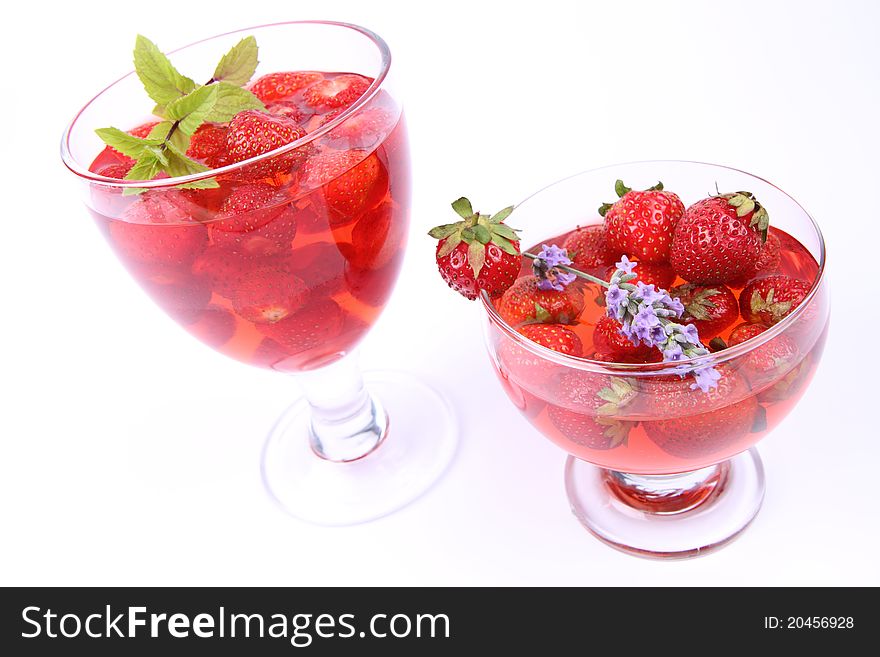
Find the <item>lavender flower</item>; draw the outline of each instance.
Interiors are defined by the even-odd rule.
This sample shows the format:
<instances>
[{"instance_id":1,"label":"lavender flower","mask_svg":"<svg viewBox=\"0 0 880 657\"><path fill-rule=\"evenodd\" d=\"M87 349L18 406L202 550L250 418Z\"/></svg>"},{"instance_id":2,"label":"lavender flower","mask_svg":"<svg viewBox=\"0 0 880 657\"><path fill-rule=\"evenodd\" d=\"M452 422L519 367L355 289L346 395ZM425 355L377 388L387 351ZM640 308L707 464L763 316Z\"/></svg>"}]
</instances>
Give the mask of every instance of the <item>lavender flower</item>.
<instances>
[{"instance_id":1,"label":"lavender flower","mask_svg":"<svg viewBox=\"0 0 880 657\"><path fill-rule=\"evenodd\" d=\"M630 261L626 255L622 255L620 262L616 263L615 266L617 270L622 270L626 274L633 274L633 269L636 267L637 263Z\"/></svg>"},{"instance_id":2,"label":"lavender flower","mask_svg":"<svg viewBox=\"0 0 880 657\"><path fill-rule=\"evenodd\" d=\"M634 285L629 282L637 277L633 272L637 263L630 262L624 255L617 264L606 294L606 313L621 323L621 333L630 339L634 345L642 344L662 350L664 362L676 362L707 355L709 351L701 344L697 328L691 324L685 325L675 322L684 312L684 306L678 298L673 298L664 290L639 282ZM692 372L696 382L690 385L692 389L700 388L704 393L716 386L721 374L710 366L696 367L683 365L676 369L682 376Z\"/></svg>"},{"instance_id":3,"label":"lavender flower","mask_svg":"<svg viewBox=\"0 0 880 657\"><path fill-rule=\"evenodd\" d=\"M632 283L638 276L633 272L637 264L622 256L609 282L572 268L566 251L554 245L544 245L540 254L523 254L533 260L533 272L539 279L539 289L561 291L578 276L608 288L605 295L606 314L621 323L620 332L635 345L643 344L661 350L664 362L678 362L709 355L709 351L700 341L697 328L691 324L686 325L673 321L682 317L685 309L680 299L671 297L667 291L641 282ZM709 365L683 364L673 370L682 376L693 374L695 381L690 387L705 392L716 387L721 374Z\"/></svg>"},{"instance_id":4,"label":"lavender flower","mask_svg":"<svg viewBox=\"0 0 880 657\"><path fill-rule=\"evenodd\" d=\"M710 389L717 387L721 374L714 368L710 366L703 366L692 371L696 382L690 385L690 389L694 390L698 388L704 393L708 393Z\"/></svg>"},{"instance_id":5,"label":"lavender flower","mask_svg":"<svg viewBox=\"0 0 880 657\"><path fill-rule=\"evenodd\" d=\"M562 291L577 278L576 274L565 271L558 266L567 266L572 264L565 250L555 245L548 246L546 244L542 246L542 250L534 260L532 266L534 275L539 279L538 288L544 290L551 290Z\"/></svg>"}]
</instances>

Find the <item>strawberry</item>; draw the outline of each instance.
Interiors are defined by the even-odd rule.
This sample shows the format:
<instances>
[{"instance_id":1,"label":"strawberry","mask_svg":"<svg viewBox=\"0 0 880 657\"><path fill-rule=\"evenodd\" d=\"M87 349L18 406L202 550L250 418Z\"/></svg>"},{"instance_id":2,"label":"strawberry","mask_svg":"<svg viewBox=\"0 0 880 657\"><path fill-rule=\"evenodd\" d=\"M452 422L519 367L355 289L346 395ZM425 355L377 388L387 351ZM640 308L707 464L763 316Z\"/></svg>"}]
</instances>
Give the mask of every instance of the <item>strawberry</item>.
<instances>
[{"instance_id":1,"label":"strawberry","mask_svg":"<svg viewBox=\"0 0 880 657\"><path fill-rule=\"evenodd\" d=\"M295 212L289 204L277 204L278 196L276 188L265 183L252 183L239 186L222 202L216 219L211 225L213 243L222 248L227 248L241 255L261 257L283 253L289 250L297 231L297 222Z\"/></svg>"},{"instance_id":2,"label":"strawberry","mask_svg":"<svg viewBox=\"0 0 880 657\"><path fill-rule=\"evenodd\" d=\"M652 263L639 261L633 273L638 277L629 282L633 284L640 281L647 285L653 284L657 289L666 289L674 282L676 275L674 271L668 264L662 263ZM612 265L605 270L605 280L609 280L616 270L616 266Z\"/></svg>"},{"instance_id":3,"label":"strawberry","mask_svg":"<svg viewBox=\"0 0 880 657\"><path fill-rule=\"evenodd\" d=\"M214 348L219 348L233 337L236 329L236 320L234 315L228 310L220 306L209 305L198 314L186 327L189 332L205 344Z\"/></svg>"},{"instance_id":4,"label":"strawberry","mask_svg":"<svg viewBox=\"0 0 880 657\"><path fill-rule=\"evenodd\" d=\"M521 262L518 237L515 231L503 223L513 210L512 206L504 209L492 216L482 214L473 211L470 201L463 197L453 202L452 207L462 220L455 223L438 226L429 231L430 236L437 239L436 260L441 276L452 289L471 300L475 299L482 289L493 299L502 295L510 288L520 270Z\"/></svg>"},{"instance_id":5,"label":"strawberry","mask_svg":"<svg viewBox=\"0 0 880 657\"><path fill-rule=\"evenodd\" d=\"M767 388L761 391L758 395L759 402L770 404L792 398L800 392L805 389L805 385L809 379L812 372L810 354L807 354L799 363L780 379Z\"/></svg>"},{"instance_id":6,"label":"strawberry","mask_svg":"<svg viewBox=\"0 0 880 657\"><path fill-rule=\"evenodd\" d=\"M680 320L684 324L692 324L696 327L703 342L718 334L736 321L739 315L738 302L732 291L724 285L714 285L708 286L689 283L674 287L669 292L671 297L678 298L685 307L685 311Z\"/></svg>"},{"instance_id":7,"label":"strawberry","mask_svg":"<svg viewBox=\"0 0 880 657\"><path fill-rule=\"evenodd\" d=\"M352 266L363 269L380 269L389 263L399 251L403 250L405 234L405 221L397 214L393 203L386 202L363 214L352 229L351 244L340 245L346 258Z\"/></svg>"},{"instance_id":8,"label":"strawberry","mask_svg":"<svg viewBox=\"0 0 880 657\"><path fill-rule=\"evenodd\" d=\"M732 330L727 342L727 346L734 346L754 337L766 331L768 327L762 324L756 324L742 323Z\"/></svg>"},{"instance_id":9,"label":"strawberry","mask_svg":"<svg viewBox=\"0 0 880 657\"><path fill-rule=\"evenodd\" d=\"M191 217L182 207L182 200L172 192L146 193L126 210L122 219L109 222L109 238L119 256L128 263L153 264L184 268L189 267L207 245L208 237L204 226L193 221Z\"/></svg>"},{"instance_id":10,"label":"strawberry","mask_svg":"<svg viewBox=\"0 0 880 657\"><path fill-rule=\"evenodd\" d=\"M798 356L797 344L785 334L781 334L762 345L754 348L744 358L744 368L753 387L758 387L762 384L787 372L794 366ZM728 340L728 345L732 347L758 335L767 330L766 326L759 324L741 324L733 329Z\"/></svg>"},{"instance_id":11,"label":"strawberry","mask_svg":"<svg viewBox=\"0 0 880 657\"><path fill-rule=\"evenodd\" d=\"M233 306L237 314L249 321L260 324L278 322L294 314L304 305L309 295L309 291L304 282L293 275L285 265L267 264L246 270L239 281L232 299Z\"/></svg>"},{"instance_id":12,"label":"strawberry","mask_svg":"<svg viewBox=\"0 0 880 657\"><path fill-rule=\"evenodd\" d=\"M261 332L282 346L288 355L302 354L330 342L340 334L344 323L344 312L334 300L325 298L313 301L297 312L277 322L256 325Z\"/></svg>"},{"instance_id":13,"label":"strawberry","mask_svg":"<svg viewBox=\"0 0 880 657\"><path fill-rule=\"evenodd\" d=\"M209 303L211 296L211 290L204 282L182 270L154 264L148 265L141 264L133 269L133 274L140 285L158 305L174 320L185 325L192 323Z\"/></svg>"},{"instance_id":14,"label":"strawberry","mask_svg":"<svg viewBox=\"0 0 880 657\"><path fill-rule=\"evenodd\" d=\"M388 300L395 284L401 266L403 251L396 251L396 257L379 269L373 268L363 269L347 263L344 274L347 291L354 297L363 303L375 307L383 307Z\"/></svg>"},{"instance_id":15,"label":"strawberry","mask_svg":"<svg viewBox=\"0 0 880 657\"><path fill-rule=\"evenodd\" d=\"M583 354L583 348L580 338L570 329L563 325L543 324L534 324L521 327L518 332L530 340L542 346L562 354L579 357Z\"/></svg>"},{"instance_id":16,"label":"strawberry","mask_svg":"<svg viewBox=\"0 0 880 657\"><path fill-rule=\"evenodd\" d=\"M127 131L131 135L140 138L147 138L152 130L158 123L157 121L152 121L140 125L131 130Z\"/></svg>"},{"instance_id":17,"label":"strawberry","mask_svg":"<svg viewBox=\"0 0 880 657\"><path fill-rule=\"evenodd\" d=\"M761 323L771 326L779 322L801 304L811 289L809 282L784 275L775 275L753 281L742 290L739 301L742 318L747 322L754 323Z\"/></svg>"},{"instance_id":18,"label":"strawberry","mask_svg":"<svg viewBox=\"0 0 880 657\"><path fill-rule=\"evenodd\" d=\"M95 169L93 172L108 178L124 179L133 166L135 161L130 161L128 162L111 162L103 165Z\"/></svg>"},{"instance_id":19,"label":"strawberry","mask_svg":"<svg viewBox=\"0 0 880 657\"><path fill-rule=\"evenodd\" d=\"M513 378L517 385L526 386L534 390L540 390L550 383L561 368L545 358L535 354L519 345L514 340L504 339L499 348L498 356L502 369L508 376ZM580 338L567 326L556 324L529 324L517 330L529 340L559 353L579 357L583 355L583 348Z\"/></svg>"},{"instance_id":20,"label":"strawberry","mask_svg":"<svg viewBox=\"0 0 880 657\"><path fill-rule=\"evenodd\" d=\"M273 116L289 119L301 125L305 122L307 116L297 104L288 102L282 102L271 103L266 106L266 111Z\"/></svg>"},{"instance_id":21,"label":"strawberry","mask_svg":"<svg viewBox=\"0 0 880 657\"><path fill-rule=\"evenodd\" d=\"M710 197L699 201L690 206L676 226L672 244L670 263L678 275L691 282L709 284L733 282L752 271L760 256L767 234L769 219L766 211L749 191Z\"/></svg>"},{"instance_id":22,"label":"strawberry","mask_svg":"<svg viewBox=\"0 0 880 657\"><path fill-rule=\"evenodd\" d=\"M574 324L584 309L584 297L572 284L562 291L552 290L542 290L538 288L538 279L533 276L525 276L518 279L503 295L497 307L500 316L511 326L537 322L544 323Z\"/></svg>"},{"instance_id":23,"label":"strawberry","mask_svg":"<svg viewBox=\"0 0 880 657\"><path fill-rule=\"evenodd\" d=\"M262 76L249 85L249 90L265 104L286 99L301 90L323 80L324 76L320 72L308 71L298 71L294 72L277 72Z\"/></svg>"},{"instance_id":24,"label":"strawberry","mask_svg":"<svg viewBox=\"0 0 880 657\"><path fill-rule=\"evenodd\" d=\"M212 168L218 168L230 163L229 157L226 151L228 126L216 123L203 123L192 136L186 154L190 157L200 161Z\"/></svg>"},{"instance_id":25,"label":"strawberry","mask_svg":"<svg viewBox=\"0 0 880 657\"><path fill-rule=\"evenodd\" d=\"M359 111L334 128L324 136L324 141L339 150L356 149L368 149L380 143L393 129L396 123L394 115L384 108L374 107ZM319 126L323 126L339 116L343 110L335 110L321 117Z\"/></svg>"},{"instance_id":26,"label":"strawberry","mask_svg":"<svg viewBox=\"0 0 880 657\"><path fill-rule=\"evenodd\" d=\"M563 248L567 251L569 257L572 261L572 266L578 269L591 270L612 265L616 260L615 253L608 244L604 225L588 225L577 229L567 237L563 244Z\"/></svg>"},{"instance_id":27,"label":"strawberry","mask_svg":"<svg viewBox=\"0 0 880 657\"><path fill-rule=\"evenodd\" d=\"M729 283L733 287L743 287L754 279L761 277L769 276L777 273L781 260L781 240L772 230L768 232L766 243L765 241L763 245L757 259L752 267L738 279Z\"/></svg>"},{"instance_id":28,"label":"strawberry","mask_svg":"<svg viewBox=\"0 0 880 657\"><path fill-rule=\"evenodd\" d=\"M548 404L548 416L555 427L566 438L578 445L592 449L605 450L626 444L629 432L635 423L614 418L636 397L636 382L631 379L571 369L559 378L553 404Z\"/></svg>"},{"instance_id":29,"label":"strawberry","mask_svg":"<svg viewBox=\"0 0 880 657\"><path fill-rule=\"evenodd\" d=\"M373 80L373 79L354 74L345 74L322 80L312 85L303 92L303 101L310 107L325 109L332 109L346 107L352 104L366 92Z\"/></svg>"},{"instance_id":30,"label":"strawberry","mask_svg":"<svg viewBox=\"0 0 880 657\"><path fill-rule=\"evenodd\" d=\"M731 368L722 366L717 368L721 374L716 387L706 392L691 390L692 378L672 376L645 380L640 388L647 405L647 412L658 419L642 421L642 426L649 438L668 454L684 459L722 458L746 446L739 443L751 430L757 414L758 404L744 377Z\"/></svg>"},{"instance_id":31,"label":"strawberry","mask_svg":"<svg viewBox=\"0 0 880 657\"><path fill-rule=\"evenodd\" d=\"M295 275L302 280L312 292L315 297L319 296L329 297L341 290L344 284L343 274L345 267L345 261L337 245L331 242L315 242L295 248L285 261Z\"/></svg>"},{"instance_id":32,"label":"strawberry","mask_svg":"<svg viewBox=\"0 0 880 657\"><path fill-rule=\"evenodd\" d=\"M227 134L226 147L230 163L240 162L267 153L304 137L306 133L297 123L290 119L271 115L254 110L246 110L235 114L229 124ZM307 155L307 149L299 148L288 153L255 163L242 172L247 179L257 179L281 173L289 173L299 167Z\"/></svg>"},{"instance_id":33,"label":"strawberry","mask_svg":"<svg viewBox=\"0 0 880 657\"><path fill-rule=\"evenodd\" d=\"M206 281L213 291L221 296L231 299L234 295L246 271L254 264L232 250L211 246L196 258L192 265L192 274Z\"/></svg>"},{"instance_id":34,"label":"strawberry","mask_svg":"<svg viewBox=\"0 0 880 657\"><path fill-rule=\"evenodd\" d=\"M339 226L354 220L359 213L375 205L386 195L388 187L388 176L385 167L376 155L357 150L347 151L325 151L307 159L302 171L301 182L305 187L313 187L323 186L322 192L327 208L331 211L330 222L332 226Z\"/></svg>"},{"instance_id":35,"label":"strawberry","mask_svg":"<svg viewBox=\"0 0 880 657\"><path fill-rule=\"evenodd\" d=\"M620 200L612 204L605 204L598 210L605 219L605 226L608 243L613 251L633 257L640 261L658 263L668 262L670 255L670 248L676 226L684 213L684 207L678 196L672 192L664 191L662 183L644 191L632 191L619 179L614 186Z\"/></svg>"},{"instance_id":36,"label":"strawberry","mask_svg":"<svg viewBox=\"0 0 880 657\"><path fill-rule=\"evenodd\" d=\"M660 352L643 344L635 345L625 336L620 332L621 324L614 318L605 315L599 319L593 332L593 342L597 351L610 358L610 362L631 363L643 362L650 356L651 352Z\"/></svg>"}]
</instances>

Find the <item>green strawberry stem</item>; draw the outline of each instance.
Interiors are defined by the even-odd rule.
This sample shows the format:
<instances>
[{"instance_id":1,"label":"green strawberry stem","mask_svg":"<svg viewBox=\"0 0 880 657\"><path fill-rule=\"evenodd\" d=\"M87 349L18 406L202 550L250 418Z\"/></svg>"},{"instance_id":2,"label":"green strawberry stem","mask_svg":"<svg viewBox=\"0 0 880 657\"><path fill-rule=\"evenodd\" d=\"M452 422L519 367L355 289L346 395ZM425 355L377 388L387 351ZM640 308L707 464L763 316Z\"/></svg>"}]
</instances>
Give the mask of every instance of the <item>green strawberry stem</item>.
<instances>
[{"instance_id":1,"label":"green strawberry stem","mask_svg":"<svg viewBox=\"0 0 880 657\"><path fill-rule=\"evenodd\" d=\"M554 265L558 269L567 272L605 287L610 287L610 283L602 279L565 265ZM522 254L529 259L538 259L538 255L526 252Z\"/></svg>"}]
</instances>

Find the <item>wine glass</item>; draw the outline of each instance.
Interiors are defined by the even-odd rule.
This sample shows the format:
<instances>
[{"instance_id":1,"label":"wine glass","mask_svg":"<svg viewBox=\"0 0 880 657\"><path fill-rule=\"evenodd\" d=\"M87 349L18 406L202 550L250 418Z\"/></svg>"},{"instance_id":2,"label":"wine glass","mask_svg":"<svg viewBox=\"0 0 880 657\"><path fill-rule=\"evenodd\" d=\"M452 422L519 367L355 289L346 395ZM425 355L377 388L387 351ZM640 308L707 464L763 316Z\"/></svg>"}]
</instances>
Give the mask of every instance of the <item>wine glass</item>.
<instances>
[{"instance_id":1,"label":"wine glass","mask_svg":"<svg viewBox=\"0 0 880 657\"><path fill-rule=\"evenodd\" d=\"M772 430L792 409L808 385L821 357L829 319L828 287L824 274L825 248L820 230L808 213L790 196L765 180L731 168L694 162L659 161L623 164L584 172L546 187L518 205L509 222L521 230L522 247L540 246L580 226L602 222L595 208L607 200L617 178L635 189L645 189L659 181L688 205L717 191L751 190L770 213L771 233L782 240L780 271L809 281L812 287L803 302L786 317L756 337L704 357L700 363L715 366L723 377L710 395L691 388L692 378L679 376L674 370L681 363L617 364L563 354L530 341L502 318L491 299L481 296L486 318L486 342L494 368L509 398L539 431L569 453L565 469L565 486L571 509L583 525L599 539L625 552L652 557L680 558L698 555L727 544L748 526L760 508L764 490L764 471L754 444ZM601 388L618 397L612 407L592 403ZM590 283L583 290L586 305L601 296L603 289Z\"/></svg>"},{"instance_id":2,"label":"wine glass","mask_svg":"<svg viewBox=\"0 0 880 657\"><path fill-rule=\"evenodd\" d=\"M371 30L345 23L306 21L258 26L208 38L170 53L171 61L183 72L211 72L220 56L244 37L256 37L260 63L253 80L269 72L304 71L315 79L337 80L342 75L362 76L364 91L354 103L322 113L292 102L267 103L268 112L296 120L309 134L262 155L231 164L220 156L209 172L137 183L106 174L122 155L104 146L94 132L98 128L156 120L143 114L148 101L134 72L111 84L83 107L62 136L62 159L79 178L87 208L119 259L154 301L189 332L228 357L295 376L306 393L281 416L268 437L262 453L262 478L273 497L291 515L320 524L347 525L384 516L417 498L442 475L453 456L457 439L452 413L444 398L422 382L399 372L360 372L354 350L385 306L402 263L409 224L410 164L405 123L391 73L391 57L387 44ZM211 177L220 183L215 189L182 189L179 185Z\"/></svg>"}]
</instances>

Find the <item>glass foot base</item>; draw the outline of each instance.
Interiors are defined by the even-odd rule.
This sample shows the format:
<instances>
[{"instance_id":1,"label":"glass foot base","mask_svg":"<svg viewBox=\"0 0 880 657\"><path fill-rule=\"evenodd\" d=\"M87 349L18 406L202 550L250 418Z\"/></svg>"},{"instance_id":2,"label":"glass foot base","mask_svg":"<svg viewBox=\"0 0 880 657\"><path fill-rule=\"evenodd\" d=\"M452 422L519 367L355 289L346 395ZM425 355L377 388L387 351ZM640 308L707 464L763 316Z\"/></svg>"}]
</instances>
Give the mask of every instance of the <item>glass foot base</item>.
<instances>
[{"instance_id":1,"label":"glass foot base","mask_svg":"<svg viewBox=\"0 0 880 657\"><path fill-rule=\"evenodd\" d=\"M319 457L311 448L309 434L309 404L303 398L288 409L272 429L264 446L261 465L264 484L277 503L292 516L320 525L337 526L357 524L385 516L407 505L425 492L442 476L454 455L457 443L457 432L452 409L441 395L415 378L399 372L364 372L365 387L388 412L388 433L374 450L359 459L346 462L334 462Z\"/></svg>"},{"instance_id":2,"label":"glass foot base","mask_svg":"<svg viewBox=\"0 0 880 657\"><path fill-rule=\"evenodd\" d=\"M573 513L590 532L605 543L621 551L648 558L677 559L700 556L723 547L745 530L757 513L763 500L764 490L763 466L756 450L750 449L721 464L690 473L658 476L630 475L601 468L572 457L567 458L565 469L566 491Z\"/></svg>"}]
</instances>

